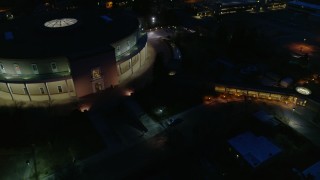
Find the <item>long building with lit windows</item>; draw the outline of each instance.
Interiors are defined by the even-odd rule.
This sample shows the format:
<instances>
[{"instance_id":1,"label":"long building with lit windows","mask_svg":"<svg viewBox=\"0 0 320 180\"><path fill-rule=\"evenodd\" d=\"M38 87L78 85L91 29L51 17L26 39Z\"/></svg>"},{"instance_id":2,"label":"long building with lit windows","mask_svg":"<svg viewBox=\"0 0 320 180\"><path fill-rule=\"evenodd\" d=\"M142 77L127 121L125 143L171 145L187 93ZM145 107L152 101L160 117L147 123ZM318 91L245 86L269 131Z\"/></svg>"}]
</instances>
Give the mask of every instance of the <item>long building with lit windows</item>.
<instances>
[{"instance_id":1,"label":"long building with lit windows","mask_svg":"<svg viewBox=\"0 0 320 180\"><path fill-rule=\"evenodd\" d=\"M220 84L216 84L214 88L215 92L220 93L233 95L238 96L244 96L254 98L264 99L274 101L279 101L288 104L293 104L302 106L306 106L307 103L309 99L308 97L311 93L311 92L308 88L302 87L296 87L295 90L291 89L280 88L272 87L257 87L245 85L232 85Z\"/></svg>"},{"instance_id":2,"label":"long building with lit windows","mask_svg":"<svg viewBox=\"0 0 320 180\"><path fill-rule=\"evenodd\" d=\"M55 101L73 99L101 91L109 87L118 85L136 72L146 63L147 55L147 34L141 31L140 24L137 18L129 13L124 11L96 10L81 10L77 9L63 12L48 12L27 17L22 17L6 21L0 23L0 99L16 101Z\"/></svg>"}]
</instances>

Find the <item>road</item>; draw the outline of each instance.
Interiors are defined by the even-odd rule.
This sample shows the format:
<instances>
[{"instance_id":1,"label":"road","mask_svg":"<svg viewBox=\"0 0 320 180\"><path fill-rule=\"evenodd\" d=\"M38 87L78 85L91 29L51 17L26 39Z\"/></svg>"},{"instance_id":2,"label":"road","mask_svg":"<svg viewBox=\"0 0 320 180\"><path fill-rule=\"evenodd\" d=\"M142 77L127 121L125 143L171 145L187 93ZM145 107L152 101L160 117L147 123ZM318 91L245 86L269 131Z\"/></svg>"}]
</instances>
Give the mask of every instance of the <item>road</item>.
<instances>
[{"instance_id":1,"label":"road","mask_svg":"<svg viewBox=\"0 0 320 180\"><path fill-rule=\"evenodd\" d=\"M261 101L257 102L257 106L258 105L265 110L276 117L283 123L290 127L308 139L314 144L319 147L320 147L320 127L316 124L312 122L312 119L316 116L316 112L312 111L305 107L292 105L285 105L284 103L278 102ZM295 108L294 110L292 109Z\"/></svg>"}]
</instances>

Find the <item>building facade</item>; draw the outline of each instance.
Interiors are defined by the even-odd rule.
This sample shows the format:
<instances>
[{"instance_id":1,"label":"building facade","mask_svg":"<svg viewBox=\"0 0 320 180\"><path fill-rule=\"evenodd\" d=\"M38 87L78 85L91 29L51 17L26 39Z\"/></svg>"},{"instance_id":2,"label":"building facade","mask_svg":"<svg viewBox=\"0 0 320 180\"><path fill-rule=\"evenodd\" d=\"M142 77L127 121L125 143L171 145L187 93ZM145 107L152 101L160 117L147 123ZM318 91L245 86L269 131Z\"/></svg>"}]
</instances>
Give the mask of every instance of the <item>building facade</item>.
<instances>
[{"instance_id":1,"label":"building facade","mask_svg":"<svg viewBox=\"0 0 320 180\"><path fill-rule=\"evenodd\" d=\"M146 33L142 32L137 18L126 12L116 12L103 10L87 11L74 10L69 12L35 15L2 23L0 30L0 34L4 34L0 41L0 99L16 101L54 101L74 99L98 92L110 87L118 85L137 71L146 62L147 56L147 37Z\"/></svg>"}]
</instances>

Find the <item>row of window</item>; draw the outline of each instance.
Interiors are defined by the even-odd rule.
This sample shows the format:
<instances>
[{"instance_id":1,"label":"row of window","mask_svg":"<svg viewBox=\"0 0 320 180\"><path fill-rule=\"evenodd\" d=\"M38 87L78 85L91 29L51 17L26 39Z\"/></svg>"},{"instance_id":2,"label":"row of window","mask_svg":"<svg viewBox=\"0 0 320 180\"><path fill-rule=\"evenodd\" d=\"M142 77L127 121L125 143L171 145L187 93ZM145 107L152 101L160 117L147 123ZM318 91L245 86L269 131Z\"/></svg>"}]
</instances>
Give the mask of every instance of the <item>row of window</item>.
<instances>
[{"instance_id":1,"label":"row of window","mask_svg":"<svg viewBox=\"0 0 320 180\"><path fill-rule=\"evenodd\" d=\"M21 69L19 65L20 64L14 63L13 66L16 73L17 74L19 75L22 74L21 71ZM51 62L50 64L52 72L56 72L58 71L57 66L55 62ZM38 69L37 64L31 64L32 70L34 74L39 74L39 73ZM2 74L6 73L6 71L4 66L1 62L0 65L0 69L1 73L4 73Z\"/></svg>"},{"instance_id":2,"label":"row of window","mask_svg":"<svg viewBox=\"0 0 320 180\"><path fill-rule=\"evenodd\" d=\"M263 99L276 100L281 101L286 103L290 102L298 105L305 106L307 102L308 101L302 98L298 98L292 95L289 95L277 94L277 92L272 93L268 92L263 92L263 90L249 90L243 89L229 88L221 86L216 86L215 89L216 92L222 93L226 93L236 95L238 96L243 95L252 97L265 98Z\"/></svg>"},{"instance_id":3,"label":"row of window","mask_svg":"<svg viewBox=\"0 0 320 180\"><path fill-rule=\"evenodd\" d=\"M59 93L63 93L62 86L57 86L58 92ZM45 92L45 91L43 87L40 87L39 90L40 90L40 94L43 94L44 96ZM28 94L28 90L25 86L23 89L24 90L24 94Z\"/></svg>"},{"instance_id":4,"label":"row of window","mask_svg":"<svg viewBox=\"0 0 320 180\"><path fill-rule=\"evenodd\" d=\"M118 54L119 56L121 52L120 51L120 45L118 45L116 49L117 56ZM130 41L127 41L127 49L125 50L129 50L130 48Z\"/></svg>"}]
</instances>

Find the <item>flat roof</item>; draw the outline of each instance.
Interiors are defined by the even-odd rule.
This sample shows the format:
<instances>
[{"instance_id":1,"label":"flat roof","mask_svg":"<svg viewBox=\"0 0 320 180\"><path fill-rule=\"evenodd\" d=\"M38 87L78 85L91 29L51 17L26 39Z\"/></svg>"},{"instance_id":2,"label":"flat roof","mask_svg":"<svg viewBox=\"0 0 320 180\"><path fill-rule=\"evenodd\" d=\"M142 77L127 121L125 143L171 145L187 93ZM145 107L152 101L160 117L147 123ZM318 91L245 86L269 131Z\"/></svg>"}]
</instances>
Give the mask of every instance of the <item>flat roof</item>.
<instances>
[{"instance_id":1,"label":"flat roof","mask_svg":"<svg viewBox=\"0 0 320 180\"><path fill-rule=\"evenodd\" d=\"M288 2L289 5L292 4L290 5L294 5L301 6L303 9L304 7L316 10L320 10L320 5L309 3L301 1L295 1L297 0Z\"/></svg>"},{"instance_id":2,"label":"flat roof","mask_svg":"<svg viewBox=\"0 0 320 180\"><path fill-rule=\"evenodd\" d=\"M246 1L235 1L223 2L221 3L223 7L230 6L234 6L249 5L258 3L255 1L257 0L248 0Z\"/></svg>"},{"instance_id":3,"label":"flat roof","mask_svg":"<svg viewBox=\"0 0 320 180\"><path fill-rule=\"evenodd\" d=\"M242 158L248 162L252 167L256 167L263 163L264 162L270 159L281 152L282 152L282 150L271 142L266 138L262 136L256 136L252 133L250 132L246 132L244 133L236 136L228 140L228 142L235 150L241 154Z\"/></svg>"},{"instance_id":4,"label":"flat roof","mask_svg":"<svg viewBox=\"0 0 320 180\"><path fill-rule=\"evenodd\" d=\"M0 58L20 59L53 57L75 55L79 53L81 54L85 54L85 52L94 52L96 53L110 51L114 49L110 44L114 43L130 35L139 28L139 23L138 18L126 11L116 10L94 9L87 8L89 9L79 9L66 11L52 12L47 12L30 15L25 17L21 17L8 21L0 22L0 35L10 31L15 38L9 41L5 39L5 36L0 36ZM73 20L71 24L56 27L55 22L60 23L62 19ZM52 27L46 27L44 24L50 22Z\"/></svg>"},{"instance_id":5,"label":"flat roof","mask_svg":"<svg viewBox=\"0 0 320 180\"><path fill-rule=\"evenodd\" d=\"M303 171L303 175L306 177L311 176L312 178L310 179L316 180L320 180L320 161L316 163L309 167Z\"/></svg>"}]
</instances>

